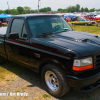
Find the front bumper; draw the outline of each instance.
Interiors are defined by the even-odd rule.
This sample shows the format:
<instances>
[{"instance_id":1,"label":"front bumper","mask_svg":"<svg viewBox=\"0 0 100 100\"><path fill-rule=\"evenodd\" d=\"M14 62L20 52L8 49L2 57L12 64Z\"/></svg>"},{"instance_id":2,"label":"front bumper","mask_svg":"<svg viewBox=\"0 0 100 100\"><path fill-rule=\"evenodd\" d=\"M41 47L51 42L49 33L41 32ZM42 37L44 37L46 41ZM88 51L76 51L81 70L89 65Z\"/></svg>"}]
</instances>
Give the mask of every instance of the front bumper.
<instances>
[{"instance_id":1,"label":"front bumper","mask_svg":"<svg viewBox=\"0 0 100 100\"><path fill-rule=\"evenodd\" d=\"M74 76L68 75L67 75L69 83L69 85L75 89L75 90L80 91L87 92L92 90L100 86L100 72L92 76L85 78L79 78Z\"/></svg>"}]
</instances>

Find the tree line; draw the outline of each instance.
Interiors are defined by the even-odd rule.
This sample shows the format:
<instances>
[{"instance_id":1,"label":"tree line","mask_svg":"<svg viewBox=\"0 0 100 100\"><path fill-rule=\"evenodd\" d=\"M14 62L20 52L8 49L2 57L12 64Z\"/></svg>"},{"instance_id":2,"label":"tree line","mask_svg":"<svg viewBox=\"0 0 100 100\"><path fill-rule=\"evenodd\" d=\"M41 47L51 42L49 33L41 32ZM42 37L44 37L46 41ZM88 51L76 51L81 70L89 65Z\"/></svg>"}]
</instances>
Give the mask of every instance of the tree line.
<instances>
[{"instance_id":1,"label":"tree line","mask_svg":"<svg viewBox=\"0 0 100 100\"><path fill-rule=\"evenodd\" d=\"M100 11L100 9L94 9L96 8L88 9L87 7L83 8L85 7L80 7L79 3L78 5L77 3L76 6L70 6L65 9L59 8L57 11L61 13L67 13L72 12L70 13L77 12L89 12Z\"/></svg>"},{"instance_id":2,"label":"tree line","mask_svg":"<svg viewBox=\"0 0 100 100\"><path fill-rule=\"evenodd\" d=\"M27 6L24 7L18 6L17 9L11 9L7 10L9 9L4 10L0 10L0 15L2 13L15 15L22 14L34 13L38 13L38 12L37 8L36 10L32 10L31 7L27 7ZM94 9L96 8L88 9L87 7L83 8L85 7L81 7L79 6L81 5L77 4L74 6L70 6L65 9L59 8L58 7L57 12L62 13L67 13L72 12L70 13L77 12L89 12L100 11L100 9ZM50 7L46 7L39 9L39 12L45 12L52 11Z\"/></svg>"},{"instance_id":3,"label":"tree line","mask_svg":"<svg viewBox=\"0 0 100 100\"><path fill-rule=\"evenodd\" d=\"M0 15L2 13L6 14L10 14L14 15L23 14L34 13L38 13L38 10L32 10L31 7L27 7L27 6L24 7L18 6L17 9L13 9L7 10L9 9L4 10L0 10ZM39 8L39 12L46 12L51 11L51 8L49 7L45 7L40 9Z\"/></svg>"}]
</instances>

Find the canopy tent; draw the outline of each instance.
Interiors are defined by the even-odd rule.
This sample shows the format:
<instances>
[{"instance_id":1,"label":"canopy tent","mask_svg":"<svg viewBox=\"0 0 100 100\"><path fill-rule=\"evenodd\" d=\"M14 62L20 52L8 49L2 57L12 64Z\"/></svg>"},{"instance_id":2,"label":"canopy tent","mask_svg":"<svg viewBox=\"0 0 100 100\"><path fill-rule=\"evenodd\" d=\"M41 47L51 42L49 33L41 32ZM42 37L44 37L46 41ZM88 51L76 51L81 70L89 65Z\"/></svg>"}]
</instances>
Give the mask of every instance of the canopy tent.
<instances>
[{"instance_id":1,"label":"canopy tent","mask_svg":"<svg viewBox=\"0 0 100 100\"><path fill-rule=\"evenodd\" d=\"M0 16L0 19L9 18L10 18L10 17L2 13Z\"/></svg>"},{"instance_id":2,"label":"canopy tent","mask_svg":"<svg viewBox=\"0 0 100 100\"><path fill-rule=\"evenodd\" d=\"M96 18L100 18L100 15L97 15Z\"/></svg>"},{"instance_id":3,"label":"canopy tent","mask_svg":"<svg viewBox=\"0 0 100 100\"><path fill-rule=\"evenodd\" d=\"M65 14L64 17L76 17L76 15L70 14Z\"/></svg>"},{"instance_id":4,"label":"canopy tent","mask_svg":"<svg viewBox=\"0 0 100 100\"><path fill-rule=\"evenodd\" d=\"M74 17L78 17L76 15L72 14L66 14L62 17L72 17L73 20Z\"/></svg>"}]
</instances>

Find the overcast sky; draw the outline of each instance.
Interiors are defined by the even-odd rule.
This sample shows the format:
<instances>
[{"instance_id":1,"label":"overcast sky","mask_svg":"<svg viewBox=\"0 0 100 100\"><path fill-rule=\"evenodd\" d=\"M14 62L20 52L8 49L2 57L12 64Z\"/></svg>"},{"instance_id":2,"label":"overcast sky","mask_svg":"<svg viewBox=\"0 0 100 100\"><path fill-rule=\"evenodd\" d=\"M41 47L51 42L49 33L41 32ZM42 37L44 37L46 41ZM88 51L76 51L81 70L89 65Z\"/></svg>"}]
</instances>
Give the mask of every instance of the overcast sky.
<instances>
[{"instance_id":1,"label":"overcast sky","mask_svg":"<svg viewBox=\"0 0 100 100\"><path fill-rule=\"evenodd\" d=\"M63 9L70 6L76 6L74 5L79 4L81 8L82 7L88 7L90 9L94 7L94 8L99 9L100 9L100 0L40 0L39 4L40 6L40 8L48 7L52 7L50 8L55 11L56 10L59 8L63 8ZM26 7L24 6L32 7L30 8L34 10L37 9L38 5L38 0L0 0L1 1L0 6L0 10L3 10L8 9L7 1L8 3L9 1L9 7L11 9L15 8L15 9L19 6Z\"/></svg>"}]
</instances>

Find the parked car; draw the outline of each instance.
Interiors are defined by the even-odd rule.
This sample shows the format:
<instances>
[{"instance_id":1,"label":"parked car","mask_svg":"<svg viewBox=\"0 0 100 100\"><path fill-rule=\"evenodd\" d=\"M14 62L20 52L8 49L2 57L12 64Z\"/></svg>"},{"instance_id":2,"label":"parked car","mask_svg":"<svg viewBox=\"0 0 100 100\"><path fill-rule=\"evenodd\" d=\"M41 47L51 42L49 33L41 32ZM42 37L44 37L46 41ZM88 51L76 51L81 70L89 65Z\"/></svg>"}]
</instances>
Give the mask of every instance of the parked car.
<instances>
[{"instance_id":1,"label":"parked car","mask_svg":"<svg viewBox=\"0 0 100 100\"><path fill-rule=\"evenodd\" d=\"M74 25L87 25L85 26L95 24L95 21L91 21L88 19L83 18L83 17L78 16L74 18L73 18L71 22L68 22Z\"/></svg>"},{"instance_id":2,"label":"parked car","mask_svg":"<svg viewBox=\"0 0 100 100\"><path fill-rule=\"evenodd\" d=\"M91 15L84 16L85 19L88 19L92 21L93 20L95 20L95 16Z\"/></svg>"}]
</instances>

